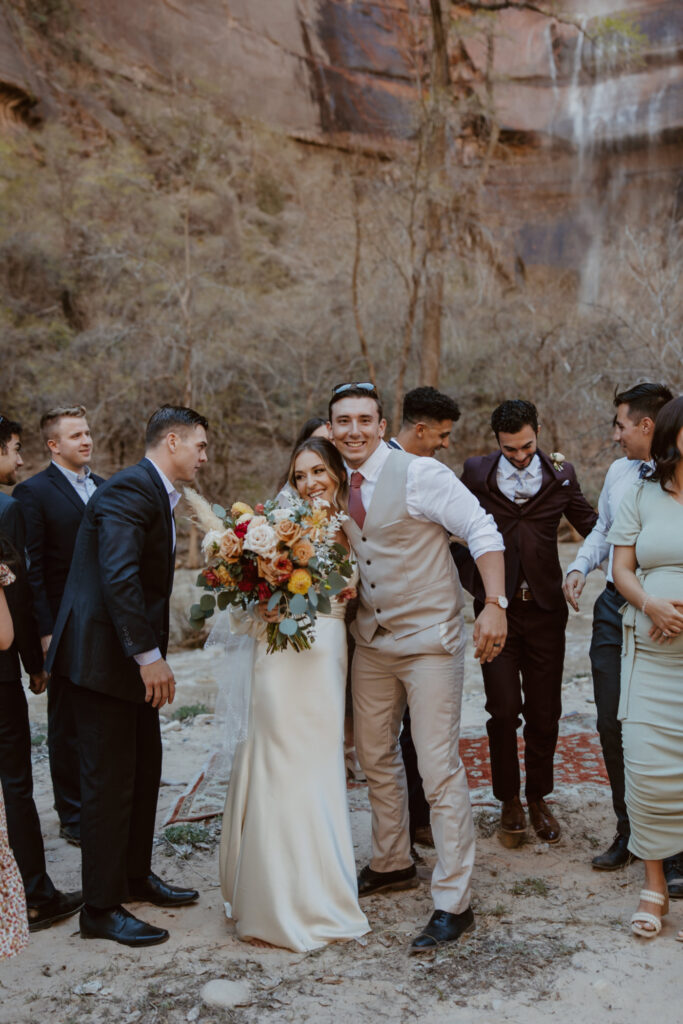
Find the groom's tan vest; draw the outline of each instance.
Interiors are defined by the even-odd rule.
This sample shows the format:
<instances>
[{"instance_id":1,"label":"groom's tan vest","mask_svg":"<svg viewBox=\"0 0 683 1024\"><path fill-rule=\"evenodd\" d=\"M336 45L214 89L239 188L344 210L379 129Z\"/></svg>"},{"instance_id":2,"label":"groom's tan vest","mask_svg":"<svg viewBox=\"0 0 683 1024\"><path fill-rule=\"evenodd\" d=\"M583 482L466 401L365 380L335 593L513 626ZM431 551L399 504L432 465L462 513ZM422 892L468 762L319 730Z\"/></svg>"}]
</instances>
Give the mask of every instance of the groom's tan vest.
<instances>
[{"instance_id":1,"label":"groom's tan vest","mask_svg":"<svg viewBox=\"0 0 683 1024\"><path fill-rule=\"evenodd\" d=\"M369 644L379 626L398 637L406 636L438 624L452 621L462 610L463 598L458 574L449 550L449 538L445 529L438 524L415 519L409 515L406 502L406 483L408 468L415 456L397 450L391 452L378 478L362 531L350 517L343 525L356 555L361 578L360 603L355 628L360 638Z\"/></svg>"}]
</instances>

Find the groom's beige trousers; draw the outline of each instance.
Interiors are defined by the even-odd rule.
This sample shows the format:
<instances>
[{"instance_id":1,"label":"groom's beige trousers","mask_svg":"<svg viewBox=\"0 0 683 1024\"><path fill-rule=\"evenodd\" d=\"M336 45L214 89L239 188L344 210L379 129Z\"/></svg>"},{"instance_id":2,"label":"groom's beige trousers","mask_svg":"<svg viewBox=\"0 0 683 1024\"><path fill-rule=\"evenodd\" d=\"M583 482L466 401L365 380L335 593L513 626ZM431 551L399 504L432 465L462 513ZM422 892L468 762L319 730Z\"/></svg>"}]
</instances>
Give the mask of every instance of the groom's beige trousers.
<instances>
[{"instance_id":1,"label":"groom's beige trousers","mask_svg":"<svg viewBox=\"0 0 683 1024\"><path fill-rule=\"evenodd\" d=\"M443 626L436 625L400 639L381 629L367 645L357 637L352 676L356 749L368 781L372 815L373 870L385 872L407 868L413 864L410 851L407 784L398 738L406 701L410 707L411 729L425 792L430 806L437 861L432 878L432 892L435 908L457 914L470 906L470 886L475 854L475 837L466 773L459 754L459 737L465 642L461 618L448 629L448 651L442 643Z\"/></svg>"}]
</instances>

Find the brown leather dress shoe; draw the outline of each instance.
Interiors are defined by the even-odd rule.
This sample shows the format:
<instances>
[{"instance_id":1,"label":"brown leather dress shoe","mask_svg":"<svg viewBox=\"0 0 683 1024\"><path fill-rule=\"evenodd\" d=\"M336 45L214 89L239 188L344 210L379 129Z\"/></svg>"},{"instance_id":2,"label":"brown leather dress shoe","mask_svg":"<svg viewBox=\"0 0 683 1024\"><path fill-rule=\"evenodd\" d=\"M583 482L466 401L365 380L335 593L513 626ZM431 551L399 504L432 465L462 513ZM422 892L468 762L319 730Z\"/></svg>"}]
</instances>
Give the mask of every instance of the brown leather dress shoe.
<instances>
[{"instance_id":1,"label":"brown leather dress shoe","mask_svg":"<svg viewBox=\"0 0 683 1024\"><path fill-rule=\"evenodd\" d=\"M519 795L507 800L503 801L501 807L501 813L500 826L501 830L507 833L523 833L526 829L526 816Z\"/></svg>"},{"instance_id":2,"label":"brown leather dress shoe","mask_svg":"<svg viewBox=\"0 0 683 1024\"><path fill-rule=\"evenodd\" d=\"M561 828L558 822L551 812L543 799L535 801L528 801L528 810L531 823L539 839L550 844L558 843L560 837Z\"/></svg>"}]
</instances>

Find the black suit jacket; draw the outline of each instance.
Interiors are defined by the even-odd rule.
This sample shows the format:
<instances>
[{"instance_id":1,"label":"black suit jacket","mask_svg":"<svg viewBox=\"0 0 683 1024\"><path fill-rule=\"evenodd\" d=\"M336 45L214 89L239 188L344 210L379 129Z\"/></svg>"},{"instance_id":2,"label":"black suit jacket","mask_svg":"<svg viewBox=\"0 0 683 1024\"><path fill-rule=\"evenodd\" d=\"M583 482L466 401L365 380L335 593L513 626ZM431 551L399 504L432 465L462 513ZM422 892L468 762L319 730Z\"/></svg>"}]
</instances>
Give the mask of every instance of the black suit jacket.
<instances>
[{"instance_id":1,"label":"black suit jacket","mask_svg":"<svg viewBox=\"0 0 683 1024\"><path fill-rule=\"evenodd\" d=\"M543 472L541 488L535 496L519 506L500 491L496 477L500 451L484 456L469 458L465 463L462 481L477 498L484 509L493 516L505 542L506 595L511 600L522 579L526 579L537 605L546 610L567 607L562 591L563 578L558 555L557 533L560 520L563 514L584 538L597 520L597 514L582 494L573 466L566 461L560 470L555 470L549 456L538 450ZM455 544L453 552L463 585L477 600L484 601L485 591L475 563L466 548Z\"/></svg>"},{"instance_id":2,"label":"black suit jacket","mask_svg":"<svg viewBox=\"0 0 683 1024\"><path fill-rule=\"evenodd\" d=\"M21 503L26 527L26 548L28 559L28 573L33 595L34 606L41 637L52 633L69 571L76 539L86 506L62 472L51 463L47 468L14 487L13 496ZM102 477L91 474L91 478L97 486L103 482Z\"/></svg>"},{"instance_id":3,"label":"black suit jacket","mask_svg":"<svg viewBox=\"0 0 683 1024\"><path fill-rule=\"evenodd\" d=\"M173 581L172 524L168 495L156 470L146 457L138 464L118 472L99 487L86 506L45 666L69 678L74 684L136 702L144 701L144 687L134 655L158 647L164 657L167 651L169 623L169 600Z\"/></svg>"},{"instance_id":4,"label":"black suit jacket","mask_svg":"<svg viewBox=\"0 0 683 1024\"><path fill-rule=\"evenodd\" d=\"M14 548L17 556L12 566L17 581L4 589L14 626L15 640L7 651L0 651L0 682L17 681L21 675L19 658L30 675L42 671L43 657L40 641L40 635L34 613L31 591L25 564L25 526L21 506L13 497L0 492L0 532L7 538Z\"/></svg>"}]
</instances>

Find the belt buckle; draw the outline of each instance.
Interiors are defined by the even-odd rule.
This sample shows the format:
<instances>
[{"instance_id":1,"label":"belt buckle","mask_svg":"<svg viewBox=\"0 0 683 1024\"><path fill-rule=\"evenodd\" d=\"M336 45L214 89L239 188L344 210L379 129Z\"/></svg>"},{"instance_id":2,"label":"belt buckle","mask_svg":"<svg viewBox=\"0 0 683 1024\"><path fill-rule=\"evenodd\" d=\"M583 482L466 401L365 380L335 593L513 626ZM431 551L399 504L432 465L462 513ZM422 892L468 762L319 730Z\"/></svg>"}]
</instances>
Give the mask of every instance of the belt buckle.
<instances>
[{"instance_id":1,"label":"belt buckle","mask_svg":"<svg viewBox=\"0 0 683 1024\"><path fill-rule=\"evenodd\" d=\"M521 598L523 602L533 601L531 590L529 588L520 588Z\"/></svg>"}]
</instances>

